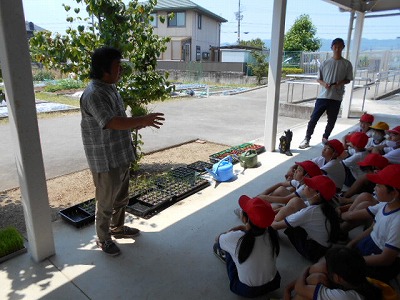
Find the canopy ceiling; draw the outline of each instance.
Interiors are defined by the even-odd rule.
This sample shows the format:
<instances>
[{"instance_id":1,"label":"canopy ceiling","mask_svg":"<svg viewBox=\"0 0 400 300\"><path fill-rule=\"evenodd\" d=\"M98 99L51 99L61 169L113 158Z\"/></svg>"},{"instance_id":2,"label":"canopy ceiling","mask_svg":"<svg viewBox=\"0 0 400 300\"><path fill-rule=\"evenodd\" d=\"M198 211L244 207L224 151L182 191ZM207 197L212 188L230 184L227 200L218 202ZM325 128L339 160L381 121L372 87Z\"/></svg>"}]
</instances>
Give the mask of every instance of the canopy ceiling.
<instances>
[{"instance_id":1,"label":"canopy ceiling","mask_svg":"<svg viewBox=\"0 0 400 300\"><path fill-rule=\"evenodd\" d=\"M385 11L388 13L396 13L400 14L400 0L323 0L325 1L334 5L335 5L344 10L351 11L356 11L368 13L381 12Z\"/></svg>"}]
</instances>

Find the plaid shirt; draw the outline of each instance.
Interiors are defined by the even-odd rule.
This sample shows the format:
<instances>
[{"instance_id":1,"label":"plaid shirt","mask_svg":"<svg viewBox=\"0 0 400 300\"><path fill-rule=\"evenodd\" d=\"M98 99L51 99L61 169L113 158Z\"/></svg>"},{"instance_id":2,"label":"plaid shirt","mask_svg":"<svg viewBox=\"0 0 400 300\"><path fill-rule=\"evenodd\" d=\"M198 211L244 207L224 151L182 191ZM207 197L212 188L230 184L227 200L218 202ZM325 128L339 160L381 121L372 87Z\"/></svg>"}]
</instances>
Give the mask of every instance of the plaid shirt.
<instances>
[{"instance_id":1,"label":"plaid shirt","mask_svg":"<svg viewBox=\"0 0 400 300\"><path fill-rule=\"evenodd\" d=\"M98 80L92 80L87 87L81 97L80 101L81 113L82 117L81 124L81 129L83 144L90 170L96 173L107 172L111 169L119 167L128 167L135 158L133 148L130 130L120 130L106 129L105 127L110 120L116 116L121 116L126 117L123 101L114 84L108 84Z\"/></svg>"}]
</instances>

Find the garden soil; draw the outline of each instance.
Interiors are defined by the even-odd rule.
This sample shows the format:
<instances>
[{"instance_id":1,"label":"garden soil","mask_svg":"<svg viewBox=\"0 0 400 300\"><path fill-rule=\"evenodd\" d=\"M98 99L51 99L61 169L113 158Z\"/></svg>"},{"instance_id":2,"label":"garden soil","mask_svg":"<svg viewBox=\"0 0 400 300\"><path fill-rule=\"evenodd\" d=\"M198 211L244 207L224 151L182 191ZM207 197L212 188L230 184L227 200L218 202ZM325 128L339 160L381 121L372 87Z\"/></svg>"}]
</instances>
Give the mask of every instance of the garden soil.
<instances>
[{"instance_id":1,"label":"garden soil","mask_svg":"<svg viewBox=\"0 0 400 300\"><path fill-rule=\"evenodd\" d=\"M145 155L141 160L141 165L140 170L134 173L133 176L140 176L146 174L157 174L198 161L202 161L209 162L209 155L226 149L230 146L211 143L199 140L167 149ZM47 186L52 222L59 218L58 212L63 209L87 200L93 198L95 189L93 183L90 171L88 169L47 180ZM0 228L4 228L8 226L14 226L22 233L26 233L25 221L22 208L20 188L3 191L0 191Z\"/></svg>"}]
</instances>

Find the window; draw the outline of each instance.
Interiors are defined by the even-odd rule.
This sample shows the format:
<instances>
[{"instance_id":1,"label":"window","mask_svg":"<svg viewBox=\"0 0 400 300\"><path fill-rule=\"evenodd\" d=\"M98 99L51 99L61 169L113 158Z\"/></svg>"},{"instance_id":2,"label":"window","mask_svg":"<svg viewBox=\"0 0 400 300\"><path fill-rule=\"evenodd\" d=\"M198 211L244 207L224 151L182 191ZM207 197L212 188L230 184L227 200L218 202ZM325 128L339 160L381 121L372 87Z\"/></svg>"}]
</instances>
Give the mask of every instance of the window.
<instances>
[{"instance_id":1,"label":"window","mask_svg":"<svg viewBox=\"0 0 400 300\"><path fill-rule=\"evenodd\" d=\"M198 16L198 20L197 25L198 29L201 29L202 27L202 16L200 13Z\"/></svg>"},{"instance_id":2,"label":"window","mask_svg":"<svg viewBox=\"0 0 400 300\"><path fill-rule=\"evenodd\" d=\"M175 12L173 13L168 13L168 27L185 27L185 12ZM170 16L173 16L171 19Z\"/></svg>"},{"instance_id":3,"label":"window","mask_svg":"<svg viewBox=\"0 0 400 300\"><path fill-rule=\"evenodd\" d=\"M200 46L196 46L196 61L200 61L201 59L201 48Z\"/></svg>"},{"instance_id":4,"label":"window","mask_svg":"<svg viewBox=\"0 0 400 300\"><path fill-rule=\"evenodd\" d=\"M153 17L153 20L150 22L153 27L157 27L158 25L158 20L157 13L151 13L150 16Z\"/></svg>"}]
</instances>

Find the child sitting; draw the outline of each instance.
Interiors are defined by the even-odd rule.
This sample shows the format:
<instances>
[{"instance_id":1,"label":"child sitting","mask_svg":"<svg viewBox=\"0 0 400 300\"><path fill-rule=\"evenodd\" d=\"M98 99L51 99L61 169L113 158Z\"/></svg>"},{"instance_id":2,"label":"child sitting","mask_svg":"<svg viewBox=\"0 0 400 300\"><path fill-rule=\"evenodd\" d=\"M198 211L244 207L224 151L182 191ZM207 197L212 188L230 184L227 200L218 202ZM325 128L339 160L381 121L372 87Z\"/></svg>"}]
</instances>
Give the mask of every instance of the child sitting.
<instances>
[{"instance_id":1,"label":"child sitting","mask_svg":"<svg viewBox=\"0 0 400 300\"><path fill-rule=\"evenodd\" d=\"M233 228L229 231L218 236L213 248L215 253L218 257L226 262L228 275L230 282L230 290L236 294L245 297L256 297L270 292L279 288L281 278L276 266L276 260L280 250L278 238L278 233L270 226L274 218L274 213L271 206L268 202L257 198L252 198L244 195L239 198L239 204L242 210L241 219L244 225Z\"/></svg>"},{"instance_id":2,"label":"child sitting","mask_svg":"<svg viewBox=\"0 0 400 300\"><path fill-rule=\"evenodd\" d=\"M347 149L348 137L349 139L350 135L356 132L361 132L365 133L370 137L372 136L372 132L370 129L370 125L371 127L374 120L374 116L370 114L366 113L364 113L360 118L359 122L359 126L354 130L350 132L343 137L343 142L342 144L344 145L345 149Z\"/></svg>"},{"instance_id":3,"label":"child sitting","mask_svg":"<svg viewBox=\"0 0 400 300\"><path fill-rule=\"evenodd\" d=\"M381 282L366 276L366 264L364 259L359 252L353 249L342 247L330 249L322 260L305 271L302 276L288 286L285 290L285 300L292 299L291 294L294 289L295 295L294 299L311 299L315 300L326 299L341 299L352 300L350 299L364 300L397 299L396 292L389 286Z\"/></svg>"},{"instance_id":4,"label":"child sitting","mask_svg":"<svg viewBox=\"0 0 400 300\"><path fill-rule=\"evenodd\" d=\"M292 198L297 197L301 197L302 190L304 187L304 178L309 177L317 176L318 175L322 175L322 172L318 166L313 162L309 160L301 162L295 162L296 168L294 173L293 178L289 184L296 189L292 192L284 196L277 196L272 194L270 195L261 194L256 197L262 199L271 203L274 209L277 209L282 206L287 204Z\"/></svg>"},{"instance_id":5,"label":"child sitting","mask_svg":"<svg viewBox=\"0 0 400 300\"><path fill-rule=\"evenodd\" d=\"M383 155L388 159L391 164L400 164L400 126L398 126L390 130L385 131L389 136L389 137L385 142L384 144L376 147L372 148L371 152L374 153L379 153Z\"/></svg>"},{"instance_id":6,"label":"child sitting","mask_svg":"<svg viewBox=\"0 0 400 300\"><path fill-rule=\"evenodd\" d=\"M333 207L328 203L336 193L336 187L334 182L329 177L321 175L310 178L304 178L305 187L303 193L307 198L310 205L293 214L288 216L283 221L274 221L271 226L277 230L287 228L284 232L288 237L291 242L300 254L313 262L315 262L326 253L327 249L336 241L339 233L339 219Z\"/></svg>"},{"instance_id":7,"label":"child sitting","mask_svg":"<svg viewBox=\"0 0 400 300\"><path fill-rule=\"evenodd\" d=\"M368 137L365 133L357 132L352 134L349 138L349 143L348 156L342 160L346 173L346 177L344 183L349 188L355 181L365 173L359 167L358 162L362 161L367 155L368 153L365 148L368 141ZM352 149L355 151L350 151Z\"/></svg>"},{"instance_id":8,"label":"child sitting","mask_svg":"<svg viewBox=\"0 0 400 300\"><path fill-rule=\"evenodd\" d=\"M383 122L379 122L369 128L372 130L372 134L368 141L368 142L365 148L369 151L371 151L373 147L376 147L384 144L386 140L385 137L385 130L389 130L389 126L387 123Z\"/></svg>"},{"instance_id":9,"label":"child sitting","mask_svg":"<svg viewBox=\"0 0 400 300\"><path fill-rule=\"evenodd\" d=\"M337 191L341 191L345 180L346 173L343 165L338 157L343 153L344 149L343 145L338 139L327 140L320 156L312 159L312 161L316 163L321 169L323 173L329 177L336 183Z\"/></svg>"},{"instance_id":10,"label":"child sitting","mask_svg":"<svg viewBox=\"0 0 400 300\"><path fill-rule=\"evenodd\" d=\"M374 220L373 225L348 244L349 247L356 247L363 255L367 264L367 272L368 276L387 282L394 278L400 271L400 260L399 256L400 250L400 234L399 230L400 226L400 165L389 165L382 170L375 174L367 174L367 179L377 184L375 190L377 199L380 203L363 210L359 210L342 214L342 219L346 221L361 220Z\"/></svg>"}]
</instances>

